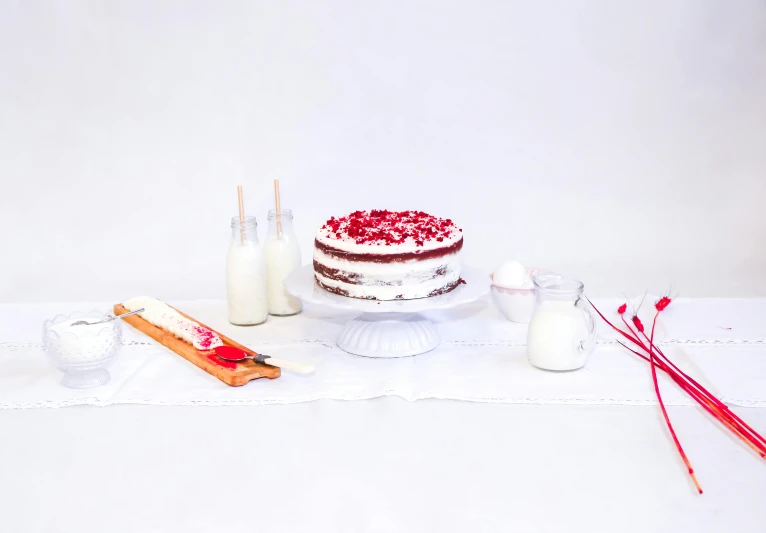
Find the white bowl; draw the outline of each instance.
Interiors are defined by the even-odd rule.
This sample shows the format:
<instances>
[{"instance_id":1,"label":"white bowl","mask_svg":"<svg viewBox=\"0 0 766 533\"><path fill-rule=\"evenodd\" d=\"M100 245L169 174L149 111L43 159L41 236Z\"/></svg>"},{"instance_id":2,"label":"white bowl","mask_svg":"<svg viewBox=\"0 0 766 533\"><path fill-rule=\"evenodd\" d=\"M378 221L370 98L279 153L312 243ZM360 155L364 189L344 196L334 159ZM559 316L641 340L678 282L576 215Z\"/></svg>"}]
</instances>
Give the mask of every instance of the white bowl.
<instances>
[{"instance_id":1,"label":"white bowl","mask_svg":"<svg viewBox=\"0 0 766 533\"><path fill-rule=\"evenodd\" d=\"M535 304L535 291L531 283L531 276L544 271L537 269L526 269L530 287L518 288L505 287L494 283L493 275L490 276L493 282L490 287L490 291L493 301L504 317L510 321L518 323L529 323L533 315Z\"/></svg>"}]
</instances>

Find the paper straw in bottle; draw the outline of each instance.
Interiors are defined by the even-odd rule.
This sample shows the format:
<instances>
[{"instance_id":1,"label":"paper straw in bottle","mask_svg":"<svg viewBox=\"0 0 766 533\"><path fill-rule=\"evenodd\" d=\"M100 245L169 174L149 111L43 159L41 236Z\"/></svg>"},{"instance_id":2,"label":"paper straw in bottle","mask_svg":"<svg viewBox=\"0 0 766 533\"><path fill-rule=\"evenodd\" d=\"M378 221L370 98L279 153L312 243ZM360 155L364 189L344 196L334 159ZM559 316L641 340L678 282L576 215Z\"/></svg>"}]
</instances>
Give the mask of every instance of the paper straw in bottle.
<instances>
[{"instance_id":1,"label":"paper straw in bottle","mask_svg":"<svg viewBox=\"0 0 766 533\"><path fill-rule=\"evenodd\" d=\"M279 239L281 239L281 212L280 201L279 180L275 178L274 183L274 187L276 210L277 237Z\"/></svg>"},{"instance_id":2,"label":"paper straw in bottle","mask_svg":"<svg viewBox=\"0 0 766 533\"><path fill-rule=\"evenodd\" d=\"M243 194L241 185L237 186L240 224L241 242L243 246L245 243L245 236L244 213Z\"/></svg>"}]
</instances>

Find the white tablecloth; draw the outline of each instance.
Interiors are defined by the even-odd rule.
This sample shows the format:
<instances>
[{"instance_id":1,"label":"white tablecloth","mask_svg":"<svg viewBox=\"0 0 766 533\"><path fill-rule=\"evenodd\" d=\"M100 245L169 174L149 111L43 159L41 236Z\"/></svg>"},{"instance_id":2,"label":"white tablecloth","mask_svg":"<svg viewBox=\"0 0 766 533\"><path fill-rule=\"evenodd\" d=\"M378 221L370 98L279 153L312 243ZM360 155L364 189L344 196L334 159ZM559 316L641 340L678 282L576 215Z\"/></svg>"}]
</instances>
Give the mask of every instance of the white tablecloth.
<instances>
[{"instance_id":1,"label":"white tablecloth","mask_svg":"<svg viewBox=\"0 0 766 533\"><path fill-rule=\"evenodd\" d=\"M278 380L260 380L238 388L230 388L126 324L123 351L110 370L114 378L106 385L95 389L71 390L59 386L60 374L50 366L43 355L40 330L43 319L77 309L108 308L104 303L13 305L0 306L0 408L56 407L76 405L152 404L157 405L236 405L283 404L326 399L356 400L395 395L411 401L432 398L504 403L652 405L656 402L647 365L615 343L615 334L602 324L602 338L585 370L567 373L542 372L528 365L525 353L526 326L505 321L485 299L459 308L431 313L445 341L435 351L415 357L391 360L362 358L344 353L333 344L344 323L355 315L309 306L300 316L272 319L258 327L236 327L227 323L225 301L175 302L180 309L245 344L271 355L313 363L318 370L311 377L285 372ZM766 316L766 300L678 300L661 315L656 336L668 355L690 374L731 405L766 406L766 354L761 317ZM664 398L669 405L693 405L693 401L662 375ZM619 301L599 301L602 311L614 316ZM646 306L645 323L650 321L651 306Z\"/></svg>"},{"instance_id":2,"label":"white tablecloth","mask_svg":"<svg viewBox=\"0 0 766 533\"><path fill-rule=\"evenodd\" d=\"M59 376L43 360L39 338L42 319L93 304L0 305L0 406L0 479L0 531L19 532L309 532L523 531L536 532L762 532L765 521L766 464L696 408L683 405L670 406L670 415L706 493L695 494L655 404L647 369L605 335L586 370L564 374L532 371L525 362L523 327L504 322L486 302L435 316L446 342L436 352L402 361L368 361L338 352L331 341L349 317L313 308L295 319L273 319L263 327L242 329L224 324L221 302L176 302L178 307L254 346L319 363L325 372L301 382L289 375L232 390L171 353L131 333L107 393L66 390L58 385ZM663 318L660 333L663 343L683 365L733 404L744 418L763 433L766 429L763 300L680 300ZM260 394L267 386L270 397L301 383L319 399L358 383L367 387L364 394L401 396L348 403L327 399L290 405L204 406L204 402L237 403L237 394ZM15 409L7 407L47 407L72 403L133 403L142 398L161 405L168 381L176 385L168 402L187 406L114 405L107 408ZM404 402L440 392L469 394L472 402L440 400ZM437 364L456 369L454 380L430 380ZM668 403L686 404L671 384L664 385ZM379 366L360 374L359 360ZM262 398L247 395L242 403L258 403ZM331 375L346 376L338 388ZM500 374L488 387L484 376Z\"/></svg>"}]
</instances>

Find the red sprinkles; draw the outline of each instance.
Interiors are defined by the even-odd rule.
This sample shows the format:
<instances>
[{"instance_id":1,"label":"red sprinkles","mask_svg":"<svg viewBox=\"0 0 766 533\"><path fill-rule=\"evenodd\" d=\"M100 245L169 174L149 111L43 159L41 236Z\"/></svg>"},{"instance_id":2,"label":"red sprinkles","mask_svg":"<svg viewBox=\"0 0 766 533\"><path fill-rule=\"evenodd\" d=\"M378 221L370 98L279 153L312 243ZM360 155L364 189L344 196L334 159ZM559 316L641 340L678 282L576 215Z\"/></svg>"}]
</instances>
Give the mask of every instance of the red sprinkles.
<instances>
[{"instance_id":1,"label":"red sprinkles","mask_svg":"<svg viewBox=\"0 0 766 533\"><path fill-rule=\"evenodd\" d=\"M414 240L417 246L423 246L425 242L430 241L442 242L456 232L462 232L451 220L438 218L421 211L405 211L372 210L368 211L356 211L344 217L331 217L322 228L328 230L328 236L339 240L347 236L358 244L395 245L404 243L409 239Z\"/></svg>"},{"instance_id":2,"label":"red sprinkles","mask_svg":"<svg viewBox=\"0 0 766 533\"><path fill-rule=\"evenodd\" d=\"M212 343L215 338L217 338L216 334L209 330L195 325L193 328L194 335L199 341L201 349L205 350L210 349Z\"/></svg>"}]
</instances>

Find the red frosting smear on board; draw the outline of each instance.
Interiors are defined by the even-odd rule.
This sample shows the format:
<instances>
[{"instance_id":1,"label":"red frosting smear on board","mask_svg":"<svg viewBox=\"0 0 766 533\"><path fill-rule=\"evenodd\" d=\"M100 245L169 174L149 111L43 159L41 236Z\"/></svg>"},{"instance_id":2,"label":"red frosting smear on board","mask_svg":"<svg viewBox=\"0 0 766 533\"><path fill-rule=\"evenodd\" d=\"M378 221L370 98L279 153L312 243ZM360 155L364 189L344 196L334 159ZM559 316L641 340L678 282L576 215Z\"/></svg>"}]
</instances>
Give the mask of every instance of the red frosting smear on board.
<instances>
[{"instance_id":1,"label":"red frosting smear on board","mask_svg":"<svg viewBox=\"0 0 766 533\"><path fill-rule=\"evenodd\" d=\"M333 217L324 224L323 229L328 230L329 237L339 240L345 237L351 238L358 244L374 244L391 245L402 244L408 239L413 239L417 246L423 246L424 242L431 241L442 242L457 232L462 232L451 220L438 218L421 211L404 211L372 210L370 211L356 211L344 217L337 218Z\"/></svg>"},{"instance_id":2,"label":"red frosting smear on board","mask_svg":"<svg viewBox=\"0 0 766 533\"><path fill-rule=\"evenodd\" d=\"M236 369L237 364L236 362L228 361L221 359L213 353L207 355L207 358L214 363L222 367L230 369Z\"/></svg>"}]
</instances>

